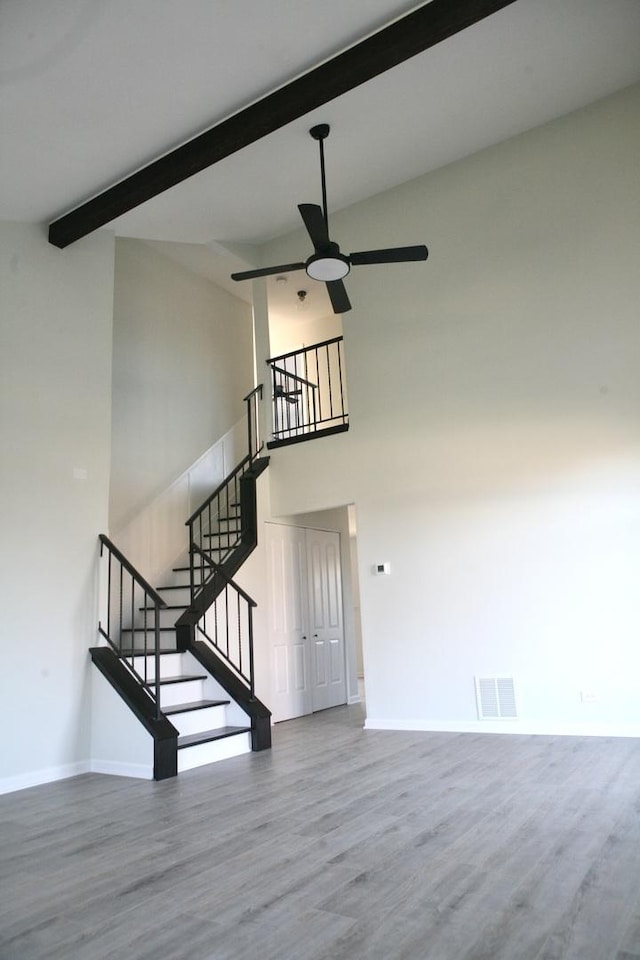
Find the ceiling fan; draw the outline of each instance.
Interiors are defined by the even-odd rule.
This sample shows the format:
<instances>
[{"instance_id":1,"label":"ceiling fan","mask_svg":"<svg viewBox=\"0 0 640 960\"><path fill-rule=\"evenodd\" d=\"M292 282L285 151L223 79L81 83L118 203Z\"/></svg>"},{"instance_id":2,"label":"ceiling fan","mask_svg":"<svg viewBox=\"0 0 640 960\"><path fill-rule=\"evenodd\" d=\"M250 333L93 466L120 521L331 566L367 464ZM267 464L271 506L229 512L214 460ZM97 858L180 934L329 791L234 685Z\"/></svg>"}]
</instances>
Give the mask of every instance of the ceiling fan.
<instances>
[{"instance_id":1,"label":"ceiling fan","mask_svg":"<svg viewBox=\"0 0 640 960\"><path fill-rule=\"evenodd\" d=\"M324 142L330 131L329 124L318 124L310 129L310 134L319 144L323 206L312 204L301 204L297 206L314 247L314 252L306 261L256 269L232 274L231 278L237 281L281 274L304 269L310 278L325 282L334 312L343 313L352 308L342 279L350 272L350 266L427 260L428 250L425 245L420 245L354 252L347 256L341 253L338 244L331 241L329 236L324 157Z\"/></svg>"}]
</instances>

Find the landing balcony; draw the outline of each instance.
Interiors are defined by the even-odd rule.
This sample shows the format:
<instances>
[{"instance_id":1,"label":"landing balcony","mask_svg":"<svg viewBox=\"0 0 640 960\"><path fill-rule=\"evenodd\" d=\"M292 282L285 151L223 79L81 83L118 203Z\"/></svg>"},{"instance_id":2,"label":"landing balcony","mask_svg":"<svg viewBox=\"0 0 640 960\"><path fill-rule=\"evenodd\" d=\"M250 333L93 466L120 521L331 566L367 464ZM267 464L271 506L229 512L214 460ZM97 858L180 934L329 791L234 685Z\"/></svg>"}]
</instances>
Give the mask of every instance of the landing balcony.
<instances>
[{"instance_id":1,"label":"landing balcony","mask_svg":"<svg viewBox=\"0 0 640 960\"><path fill-rule=\"evenodd\" d=\"M273 424L272 439L266 444L270 449L346 431L349 427L346 391L343 338L340 336L269 359Z\"/></svg>"}]
</instances>

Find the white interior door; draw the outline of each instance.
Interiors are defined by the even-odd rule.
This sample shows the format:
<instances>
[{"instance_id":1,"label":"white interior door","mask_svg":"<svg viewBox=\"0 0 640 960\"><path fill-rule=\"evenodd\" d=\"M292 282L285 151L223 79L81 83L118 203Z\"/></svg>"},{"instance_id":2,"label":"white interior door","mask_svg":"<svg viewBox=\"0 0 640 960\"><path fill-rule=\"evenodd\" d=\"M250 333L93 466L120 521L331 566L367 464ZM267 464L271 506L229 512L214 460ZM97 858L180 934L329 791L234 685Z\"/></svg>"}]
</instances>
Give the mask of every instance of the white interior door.
<instances>
[{"instance_id":1,"label":"white interior door","mask_svg":"<svg viewBox=\"0 0 640 960\"><path fill-rule=\"evenodd\" d=\"M306 580L306 540L304 528L269 523L265 525L268 556L270 661L271 681L271 699L269 704L274 722L312 713L312 701L309 686Z\"/></svg>"},{"instance_id":2,"label":"white interior door","mask_svg":"<svg viewBox=\"0 0 640 960\"><path fill-rule=\"evenodd\" d=\"M339 533L306 529L308 593L308 619L310 639L311 694L313 712L346 703L345 663Z\"/></svg>"},{"instance_id":3,"label":"white interior door","mask_svg":"<svg viewBox=\"0 0 640 960\"><path fill-rule=\"evenodd\" d=\"M339 533L269 523L265 525L268 554L270 662L271 666L271 700L269 704L275 722L300 716L346 702L345 662Z\"/></svg>"}]
</instances>

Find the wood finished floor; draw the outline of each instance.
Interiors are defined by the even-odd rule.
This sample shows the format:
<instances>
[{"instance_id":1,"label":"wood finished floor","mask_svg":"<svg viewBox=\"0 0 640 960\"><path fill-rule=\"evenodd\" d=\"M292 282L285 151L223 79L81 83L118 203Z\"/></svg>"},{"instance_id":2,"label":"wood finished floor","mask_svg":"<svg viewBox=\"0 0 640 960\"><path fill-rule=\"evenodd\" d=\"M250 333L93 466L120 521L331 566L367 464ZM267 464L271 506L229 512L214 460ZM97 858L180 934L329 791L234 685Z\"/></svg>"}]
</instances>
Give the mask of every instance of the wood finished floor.
<instances>
[{"instance_id":1,"label":"wood finished floor","mask_svg":"<svg viewBox=\"0 0 640 960\"><path fill-rule=\"evenodd\" d=\"M621 740L362 731L362 711L356 705L276 726L273 752L246 755L183 774L176 780L154 783L93 774L0 797L0 960L361 960L640 960L640 741Z\"/></svg>"}]
</instances>

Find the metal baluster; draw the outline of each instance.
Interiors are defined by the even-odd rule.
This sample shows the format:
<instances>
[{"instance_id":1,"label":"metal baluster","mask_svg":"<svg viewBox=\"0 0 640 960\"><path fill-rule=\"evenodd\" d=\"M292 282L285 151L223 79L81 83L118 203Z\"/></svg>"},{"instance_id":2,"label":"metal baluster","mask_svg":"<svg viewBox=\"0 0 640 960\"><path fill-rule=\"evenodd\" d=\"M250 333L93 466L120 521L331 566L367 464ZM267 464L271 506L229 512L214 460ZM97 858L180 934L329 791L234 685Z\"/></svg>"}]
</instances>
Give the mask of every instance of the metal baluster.
<instances>
[{"instance_id":1,"label":"metal baluster","mask_svg":"<svg viewBox=\"0 0 640 960\"><path fill-rule=\"evenodd\" d=\"M248 437L248 450L250 459L250 463L253 458L253 448L252 425L252 420L251 403L250 399L247 403L247 415Z\"/></svg>"},{"instance_id":2,"label":"metal baluster","mask_svg":"<svg viewBox=\"0 0 640 960\"><path fill-rule=\"evenodd\" d=\"M160 631L159 633L160 611L159 605L156 601L155 606L155 619L154 638L155 642L154 659L155 683L156 719L160 719L162 715L160 704Z\"/></svg>"},{"instance_id":3,"label":"metal baluster","mask_svg":"<svg viewBox=\"0 0 640 960\"><path fill-rule=\"evenodd\" d=\"M249 644L249 680L251 697L254 697L254 666L253 643L253 611L251 605L247 603L248 634Z\"/></svg>"},{"instance_id":4,"label":"metal baluster","mask_svg":"<svg viewBox=\"0 0 640 960\"><path fill-rule=\"evenodd\" d=\"M330 416L329 419L332 420L333 418L333 396L331 378L331 367L329 351L329 346L327 343L326 348L327 376L328 376L329 407Z\"/></svg>"},{"instance_id":5,"label":"metal baluster","mask_svg":"<svg viewBox=\"0 0 640 960\"><path fill-rule=\"evenodd\" d=\"M273 434L275 438L279 438L280 434L279 409L277 395L276 396L277 378L276 371L274 366L271 367L272 375L272 392L271 390L272 399Z\"/></svg>"},{"instance_id":6,"label":"metal baluster","mask_svg":"<svg viewBox=\"0 0 640 960\"><path fill-rule=\"evenodd\" d=\"M242 634L241 625L240 596L240 595L236 590L237 618L238 653L238 669L242 675L242 647L241 638Z\"/></svg>"},{"instance_id":7,"label":"metal baluster","mask_svg":"<svg viewBox=\"0 0 640 960\"><path fill-rule=\"evenodd\" d=\"M123 567L121 563L120 564L119 591L119 647L121 653L123 644L122 640L123 620Z\"/></svg>"},{"instance_id":8,"label":"metal baluster","mask_svg":"<svg viewBox=\"0 0 640 960\"><path fill-rule=\"evenodd\" d=\"M131 652L131 662L133 666L133 653L135 649L135 636L134 632L135 622L135 580L129 575L131 584L130 593L130 618Z\"/></svg>"},{"instance_id":9,"label":"metal baluster","mask_svg":"<svg viewBox=\"0 0 640 960\"><path fill-rule=\"evenodd\" d=\"M145 591L143 598L143 625L145 641L145 654L147 653L147 641L148 619L148 598ZM144 660L144 680L145 684L148 683L148 657L145 655ZM159 615L156 607L155 613L156 621Z\"/></svg>"},{"instance_id":10,"label":"metal baluster","mask_svg":"<svg viewBox=\"0 0 640 960\"><path fill-rule=\"evenodd\" d=\"M341 417L344 424L345 419L344 412L344 396L342 372L342 341L339 341L337 345L337 353L338 367L340 391L341 411Z\"/></svg>"},{"instance_id":11,"label":"metal baluster","mask_svg":"<svg viewBox=\"0 0 640 960\"><path fill-rule=\"evenodd\" d=\"M188 523L189 531L189 575L190 597L193 602L195 594L195 568L196 556L194 548L195 543L194 538L194 527L193 523L190 519Z\"/></svg>"},{"instance_id":12,"label":"metal baluster","mask_svg":"<svg viewBox=\"0 0 640 960\"><path fill-rule=\"evenodd\" d=\"M319 368L319 359L318 348L316 347L314 351L315 357L315 378L317 386L317 410L316 429L318 424L322 422L322 393L320 385Z\"/></svg>"},{"instance_id":13,"label":"metal baluster","mask_svg":"<svg viewBox=\"0 0 640 960\"><path fill-rule=\"evenodd\" d=\"M111 572L112 568L112 553L109 548L108 555L108 583L107 590L108 594L107 621L107 635L111 643L112 642L111 631L111 609L112 597L111 582L112 576Z\"/></svg>"},{"instance_id":14,"label":"metal baluster","mask_svg":"<svg viewBox=\"0 0 640 960\"><path fill-rule=\"evenodd\" d=\"M226 638L226 655L229 660L229 611L228 586L226 586L224 591L225 595L225 616Z\"/></svg>"}]
</instances>

